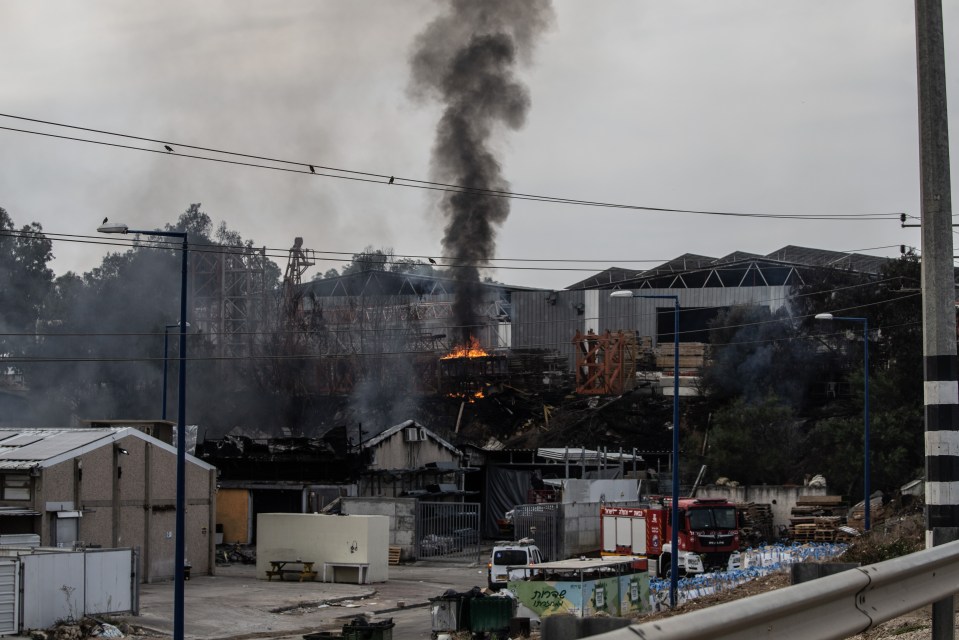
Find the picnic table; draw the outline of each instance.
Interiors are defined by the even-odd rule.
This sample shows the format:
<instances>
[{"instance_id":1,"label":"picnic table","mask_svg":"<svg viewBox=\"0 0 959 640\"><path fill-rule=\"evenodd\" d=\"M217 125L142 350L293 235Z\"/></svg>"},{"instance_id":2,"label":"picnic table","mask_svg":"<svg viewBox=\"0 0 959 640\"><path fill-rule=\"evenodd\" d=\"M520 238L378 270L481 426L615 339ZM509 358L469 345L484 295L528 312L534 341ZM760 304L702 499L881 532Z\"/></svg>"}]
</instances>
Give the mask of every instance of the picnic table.
<instances>
[{"instance_id":1,"label":"picnic table","mask_svg":"<svg viewBox=\"0 0 959 640\"><path fill-rule=\"evenodd\" d=\"M270 560L271 569L266 572L269 582L273 577L277 577L282 581L285 574L298 575L300 583L305 579L314 580L317 574L314 568L314 561L305 561L298 559L294 560Z\"/></svg>"}]
</instances>

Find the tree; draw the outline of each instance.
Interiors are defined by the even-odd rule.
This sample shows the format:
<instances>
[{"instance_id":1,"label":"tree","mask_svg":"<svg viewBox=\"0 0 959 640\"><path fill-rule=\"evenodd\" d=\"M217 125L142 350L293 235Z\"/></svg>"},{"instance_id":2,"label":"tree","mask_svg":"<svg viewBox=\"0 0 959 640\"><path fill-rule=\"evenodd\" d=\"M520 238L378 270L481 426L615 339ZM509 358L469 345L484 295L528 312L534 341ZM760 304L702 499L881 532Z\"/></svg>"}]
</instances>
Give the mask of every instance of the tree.
<instances>
[{"instance_id":1,"label":"tree","mask_svg":"<svg viewBox=\"0 0 959 640\"><path fill-rule=\"evenodd\" d=\"M712 359L703 371L703 382L707 395L715 402L724 402L741 397L748 401L765 401L772 396L797 407L802 405L807 376L811 374L813 354L808 344L802 340L796 324L783 308L772 314L767 308L758 306L737 306L720 313L710 325Z\"/></svg>"},{"instance_id":2,"label":"tree","mask_svg":"<svg viewBox=\"0 0 959 640\"><path fill-rule=\"evenodd\" d=\"M755 307L734 308L719 316L711 328L713 361L703 370L707 406L714 416L707 461L715 469L731 470L729 476L742 481L775 482L786 476L794 483L804 474L822 473L834 489L859 500L863 490L864 381L862 323L815 321L815 314L828 311L838 316L865 317L869 322L870 380L871 485L888 492L921 474L924 461L920 282L918 258L909 254L885 264L878 275L831 269L805 276L807 283L796 290L785 307L774 313ZM778 432L790 458L780 460L767 435ZM775 466L766 463L771 457L779 461Z\"/></svg>"},{"instance_id":3,"label":"tree","mask_svg":"<svg viewBox=\"0 0 959 640\"><path fill-rule=\"evenodd\" d=\"M69 272L53 281L43 301L40 323L45 336L30 343L30 355L37 356L37 362L25 366L24 374L33 397L31 421L39 426L68 423L76 417L122 417L150 419L160 416L164 325L177 322L179 308L181 255L175 238L149 238L124 252L107 254L99 265L81 276ZM247 360L216 360L213 343L194 326L189 339L189 414L194 422L215 427L265 415L269 408L261 412ZM233 248L244 253L244 259L262 260L268 289L279 280L279 268L223 223L213 232L213 222L197 203L192 205L166 230L186 230L193 248L228 253ZM169 353L175 357L177 347L175 330L170 337ZM202 257L216 254L196 253L190 264Z\"/></svg>"},{"instance_id":4,"label":"tree","mask_svg":"<svg viewBox=\"0 0 959 640\"><path fill-rule=\"evenodd\" d=\"M336 278L340 276L339 271L335 268L329 268L325 273L319 274L314 275L313 280L327 279Z\"/></svg>"},{"instance_id":5,"label":"tree","mask_svg":"<svg viewBox=\"0 0 959 640\"><path fill-rule=\"evenodd\" d=\"M36 325L42 314L43 303L52 285L54 272L47 266L52 257L52 243L42 232L42 227L36 223L27 224L17 232L11 218L4 209L0 207L0 325L2 333L25 334L18 336L0 336L0 353L22 353L27 343L26 337L36 331Z\"/></svg>"},{"instance_id":6,"label":"tree","mask_svg":"<svg viewBox=\"0 0 959 640\"><path fill-rule=\"evenodd\" d=\"M725 476L744 484L774 484L795 483L802 479L801 455L804 443L802 423L791 407L772 394L752 403L740 397L715 413L709 436L706 462L716 475Z\"/></svg>"},{"instance_id":7,"label":"tree","mask_svg":"<svg viewBox=\"0 0 959 640\"><path fill-rule=\"evenodd\" d=\"M432 266L424 262L410 258L397 258L391 248L375 249L371 246L367 246L362 252L353 255L351 262L343 266L339 275L343 276L370 271L386 271L394 273L406 273L429 276L434 275L434 270ZM323 277L337 277L326 275Z\"/></svg>"}]
</instances>

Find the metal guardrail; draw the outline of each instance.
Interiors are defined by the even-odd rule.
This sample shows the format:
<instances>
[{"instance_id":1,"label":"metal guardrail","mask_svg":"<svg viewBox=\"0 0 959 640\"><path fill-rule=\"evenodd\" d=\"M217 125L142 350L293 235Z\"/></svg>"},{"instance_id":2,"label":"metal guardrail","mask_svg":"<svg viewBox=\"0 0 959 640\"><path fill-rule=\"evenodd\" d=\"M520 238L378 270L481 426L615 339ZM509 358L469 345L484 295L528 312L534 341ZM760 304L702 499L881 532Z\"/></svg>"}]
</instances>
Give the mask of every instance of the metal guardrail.
<instances>
[{"instance_id":1,"label":"metal guardrail","mask_svg":"<svg viewBox=\"0 0 959 640\"><path fill-rule=\"evenodd\" d=\"M776 638L782 640L821 640L845 638L868 630L881 623L948 597L959 590L959 540L884 562L854 569L830 576L666 619L662 619L595 636L596 640L711 640L755 640L759 638Z\"/></svg>"}]
</instances>

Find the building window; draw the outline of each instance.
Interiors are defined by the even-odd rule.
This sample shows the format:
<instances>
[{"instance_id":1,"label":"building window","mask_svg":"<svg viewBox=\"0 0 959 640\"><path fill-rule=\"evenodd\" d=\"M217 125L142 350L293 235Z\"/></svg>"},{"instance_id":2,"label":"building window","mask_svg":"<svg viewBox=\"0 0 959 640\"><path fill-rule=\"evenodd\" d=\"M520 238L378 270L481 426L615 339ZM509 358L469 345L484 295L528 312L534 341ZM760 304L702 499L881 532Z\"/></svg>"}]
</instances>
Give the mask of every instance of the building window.
<instances>
[{"instance_id":1,"label":"building window","mask_svg":"<svg viewBox=\"0 0 959 640\"><path fill-rule=\"evenodd\" d=\"M29 475L3 474L2 476L2 498L5 500L30 500L30 479Z\"/></svg>"}]
</instances>

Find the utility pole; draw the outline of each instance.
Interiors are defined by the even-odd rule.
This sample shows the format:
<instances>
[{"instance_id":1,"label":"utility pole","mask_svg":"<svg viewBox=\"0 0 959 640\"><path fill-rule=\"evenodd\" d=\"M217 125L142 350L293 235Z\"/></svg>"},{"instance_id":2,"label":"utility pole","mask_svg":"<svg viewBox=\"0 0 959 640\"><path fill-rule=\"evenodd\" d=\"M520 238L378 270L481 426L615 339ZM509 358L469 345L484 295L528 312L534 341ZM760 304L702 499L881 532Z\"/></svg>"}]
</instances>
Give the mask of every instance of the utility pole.
<instances>
[{"instance_id":1,"label":"utility pole","mask_svg":"<svg viewBox=\"0 0 959 640\"><path fill-rule=\"evenodd\" d=\"M919 133L920 144L923 334L926 486L926 546L946 543L959 525L959 427L959 390L957 382L955 286L953 258L952 220L943 23L941 0L915 0L917 55ZM952 639L954 635L953 598L949 598L933 604L933 638L937 640Z\"/></svg>"}]
</instances>

